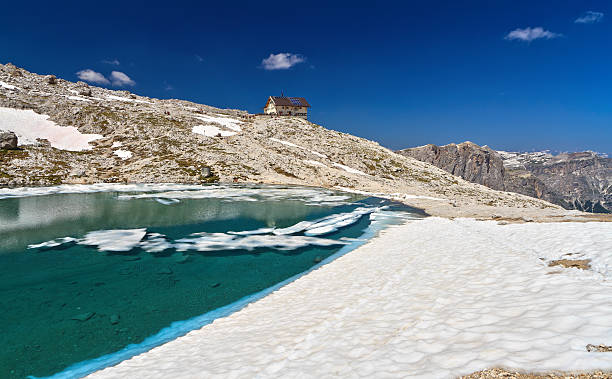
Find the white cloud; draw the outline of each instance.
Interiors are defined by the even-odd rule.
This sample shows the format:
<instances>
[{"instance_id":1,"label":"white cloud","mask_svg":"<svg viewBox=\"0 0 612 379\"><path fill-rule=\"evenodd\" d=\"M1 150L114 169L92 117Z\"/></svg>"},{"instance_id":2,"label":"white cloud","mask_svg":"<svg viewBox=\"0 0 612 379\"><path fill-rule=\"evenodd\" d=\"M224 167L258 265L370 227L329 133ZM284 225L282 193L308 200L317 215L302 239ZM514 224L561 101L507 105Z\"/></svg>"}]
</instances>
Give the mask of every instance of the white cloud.
<instances>
[{"instance_id":1,"label":"white cloud","mask_svg":"<svg viewBox=\"0 0 612 379\"><path fill-rule=\"evenodd\" d=\"M120 65L120 62L116 59L112 59L114 60L104 60L101 62L107 64L111 65L118 66Z\"/></svg>"},{"instance_id":2,"label":"white cloud","mask_svg":"<svg viewBox=\"0 0 612 379\"><path fill-rule=\"evenodd\" d=\"M110 77L114 86L133 86L136 84L129 76L122 72L116 71L112 71Z\"/></svg>"},{"instance_id":3,"label":"white cloud","mask_svg":"<svg viewBox=\"0 0 612 379\"><path fill-rule=\"evenodd\" d=\"M537 39L552 39L557 38L562 36L561 34L555 33L545 30L541 27L536 27L534 28L528 27L523 29L518 28L508 33L505 37L506 40L518 40L530 42Z\"/></svg>"},{"instance_id":4,"label":"white cloud","mask_svg":"<svg viewBox=\"0 0 612 379\"><path fill-rule=\"evenodd\" d=\"M195 57L198 62L203 62L204 60L201 56L196 54Z\"/></svg>"},{"instance_id":5,"label":"white cloud","mask_svg":"<svg viewBox=\"0 0 612 379\"><path fill-rule=\"evenodd\" d=\"M289 69L295 65L305 61L304 57L296 54L286 53L280 53L278 54L272 54L267 58L262 60L262 67L266 70L272 70Z\"/></svg>"},{"instance_id":6,"label":"white cloud","mask_svg":"<svg viewBox=\"0 0 612 379\"><path fill-rule=\"evenodd\" d=\"M597 23L602 21L604 17L604 13L600 12L591 11L587 11L582 15L574 21L575 23L586 24L590 24Z\"/></svg>"},{"instance_id":7,"label":"white cloud","mask_svg":"<svg viewBox=\"0 0 612 379\"><path fill-rule=\"evenodd\" d=\"M78 72L76 74L79 79L89 82L99 84L110 84L109 80L105 78L102 74L94 71L90 69L86 69Z\"/></svg>"}]
</instances>

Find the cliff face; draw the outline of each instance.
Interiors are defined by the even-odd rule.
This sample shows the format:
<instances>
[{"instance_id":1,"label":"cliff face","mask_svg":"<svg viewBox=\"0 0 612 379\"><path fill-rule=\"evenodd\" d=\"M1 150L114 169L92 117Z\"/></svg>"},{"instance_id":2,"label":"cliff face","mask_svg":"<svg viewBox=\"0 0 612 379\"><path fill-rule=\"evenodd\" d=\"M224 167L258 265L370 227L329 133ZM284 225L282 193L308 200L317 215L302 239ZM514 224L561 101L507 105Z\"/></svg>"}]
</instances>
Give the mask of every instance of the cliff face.
<instances>
[{"instance_id":1,"label":"cliff face","mask_svg":"<svg viewBox=\"0 0 612 379\"><path fill-rule=\"evenodd\" d=\"M421 161L429 163L441 168L454 175L459 176L471 182L482 184L491 188L498 190L504 190L504 175L505 171L502 158L496 152L486 146L482 147L470 142L465 142L460 144L451 144L443 146L438 146L431 144L415 148L402 150L399 153L405 156L409 156Z\"/></svg>"},{"instance_id":2,"label":"cliff face","mask_svg":"<svg viewBox=\"0 0 612 379\"><path fill-rule=\"evenodd\" d=\"M442 146L430 145L402 150L398 153L432 164L464 179L496 189L519 193L558 204L565 208L600 213L612 213L612 159L603 157L591 152L587 152L553 155L545 153L521 153L497 152L485 146L481 147L469 142L457 145L453 144Z\"/></svg>"}]
</instances>

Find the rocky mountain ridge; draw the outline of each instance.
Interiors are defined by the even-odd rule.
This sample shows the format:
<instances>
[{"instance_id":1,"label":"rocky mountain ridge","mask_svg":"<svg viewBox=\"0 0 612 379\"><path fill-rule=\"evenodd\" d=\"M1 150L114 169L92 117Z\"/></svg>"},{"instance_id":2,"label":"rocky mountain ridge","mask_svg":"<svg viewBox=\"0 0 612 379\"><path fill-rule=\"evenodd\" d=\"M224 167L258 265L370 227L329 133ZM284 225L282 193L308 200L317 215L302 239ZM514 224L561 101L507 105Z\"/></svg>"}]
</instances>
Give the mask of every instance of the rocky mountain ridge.
<instances>
[{"instance_id":1,"label":"rocky mountain ridge","mask_svg":"<svg viewBox=\"0 0 612 379\"><path fill-rule=\"evenodd\" d=\"M0 131L13 131L20 135L20 150L0 150L0 186L29 186L80 183L114 182L119 183L204 183L213 181L305 185L390 195L425 209L455 209L466 209L466 216L478 214L474 209L503 208L514 214L514 209L546 209L556 214L559 208L547 202L519 195L496 191L464 180L426 163L398 154L374 142L332 130L295 117L256 117L240 110L220 109L183 100L160 100L64 80L53 76L34 74L10 64L0 65ZM46 139L37 139L38 134L45 135ZM67 142L60 137L70 135Z\"/></svg>"},{"instance_id":2,"label":"rocky mountain ridge","mask_svg":"<svg viewBox=\"0 0 612 379\"><path fill-rule=\"evenodd\" d=\"M554 155L547 152L520 153L516 152L495 151L486 146L482 147L469 142L458 144L451 144L443 146L429 145L401 150L399 153L434 165L470 181L482 184L495 189L519 193L554 203L566 208L598 213L612 213L612 159L594 152L565 153Z\"/></svg>"}]
</instances>

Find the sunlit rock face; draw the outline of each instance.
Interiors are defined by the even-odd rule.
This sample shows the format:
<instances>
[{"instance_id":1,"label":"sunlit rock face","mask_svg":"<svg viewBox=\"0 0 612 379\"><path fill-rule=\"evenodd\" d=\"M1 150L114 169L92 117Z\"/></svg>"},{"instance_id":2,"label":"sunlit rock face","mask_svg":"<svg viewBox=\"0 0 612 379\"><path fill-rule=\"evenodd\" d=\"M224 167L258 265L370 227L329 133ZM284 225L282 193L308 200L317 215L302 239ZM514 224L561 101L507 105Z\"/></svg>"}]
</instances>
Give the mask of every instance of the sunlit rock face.
<instances>
[{"instance_id":1,"label":"sunlit rock face","mask_svg":"<svg viewBox=\"0 0 612 379\"><path fill-rule=\"evenodd\" d=\"M471 182L482 184L494 189L519 193L558 204L565 208L598 213L612 213L612 159L600 154L590 152L566 153L555 155L545 152L522 153L495 151L486 146L481 147L470 142L457 144L451 144L443 146L429 145L401 150L399 153L434 165Z\"/></svg>"}]
</instances>

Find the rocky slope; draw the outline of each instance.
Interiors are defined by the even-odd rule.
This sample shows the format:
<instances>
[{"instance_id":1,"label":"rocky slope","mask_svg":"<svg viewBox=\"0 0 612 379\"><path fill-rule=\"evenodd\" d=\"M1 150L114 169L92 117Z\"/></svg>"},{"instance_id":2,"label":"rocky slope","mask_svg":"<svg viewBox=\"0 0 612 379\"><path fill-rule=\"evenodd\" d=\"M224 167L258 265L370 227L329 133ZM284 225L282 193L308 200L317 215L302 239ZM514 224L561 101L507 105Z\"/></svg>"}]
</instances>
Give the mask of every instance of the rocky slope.
<instances>
[{"instance_id":1,"label":"rocky slope","mask_svg":"<svg viewBox=\"0 0 612 379\"><path fill-rule=\"evenodd\" d=\"M457 214L473 216L491 211L491 207L500 207L515 215L515 209L546 209L551 214L561 214L560 208L546 202L524 196L497 191L465 181L431 165L393 152L374 142L325 128L298 118L256 118L240 110L222 109L180 100L160 100L135 95L125 91L113 91L31 73L10 64L0 65L0 131L12 130L20 135L20 150L0 150L0 186L27 186L69 183L122 182L155 182L200 183L213 181L290 184L308 185L389 194L437 214ZM47 136L47 140L37 140L31 131ZM68 143L59 137L69 133Z\"/></svg>"},{"instance_id":2,"label":"rocky slope","mask_svg":"<svg viewBox=\"0 0 612 379\"><path fill-rule=\"evenodd\" d=\"M466 142L457 145L451 144L444 146L428 145L399 151L399 153L434 165L472 182L479 183L495 189L519 193L554 203L569 209L600 213L612 213L612 159L604 157L592 152L587 152L553 155L546 153L523 153L497 152L486 146L482 147L470 142Z\"/></svg>"}]
</instances>

